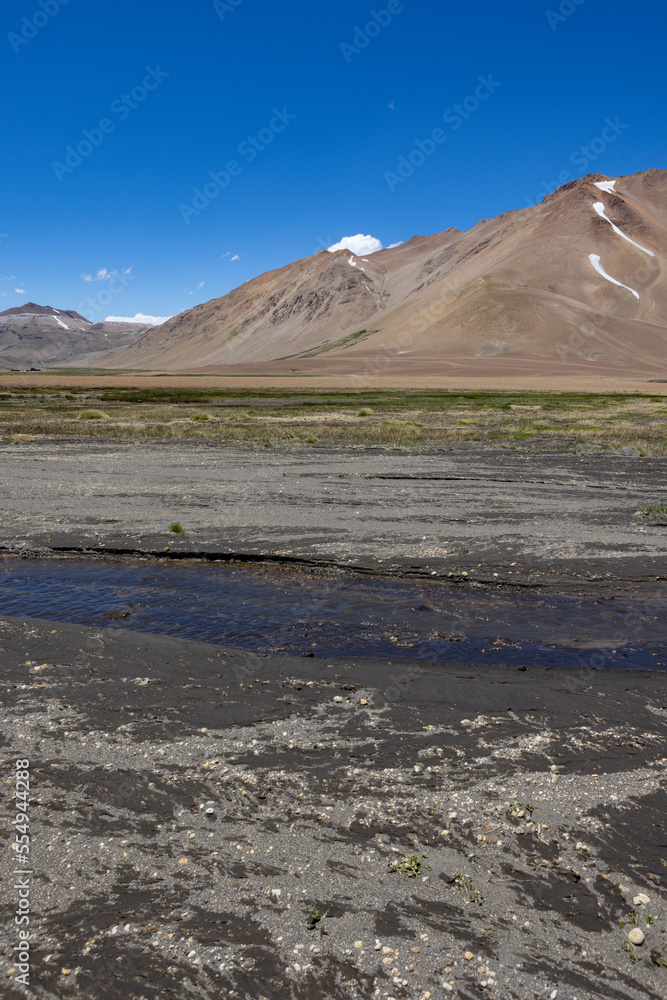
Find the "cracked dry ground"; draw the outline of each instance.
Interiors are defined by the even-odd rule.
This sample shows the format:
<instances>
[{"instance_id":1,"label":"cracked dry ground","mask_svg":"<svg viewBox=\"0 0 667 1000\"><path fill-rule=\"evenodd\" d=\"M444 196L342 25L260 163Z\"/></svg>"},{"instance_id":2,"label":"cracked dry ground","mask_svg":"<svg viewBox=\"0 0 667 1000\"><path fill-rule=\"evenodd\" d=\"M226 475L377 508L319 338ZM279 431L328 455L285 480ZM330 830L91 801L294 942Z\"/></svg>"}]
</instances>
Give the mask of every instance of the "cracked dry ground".
<instances>
[{"instance_id":1,"label":"cracked dry ground","mask_svg":"<svg viewBox=\"0 0 667 1000\"><path fill-rule=\"evenodd\" d=\"M363 660L300 660L248 654L150 635L6 618L1 620L3 813L10 817L12 771L16 757L31 758L34 948L30 996L55 1000L226 998L281 1000L360 998L539 998L620 1000L664 997L667 978L667 926L661 882L665 879L665 797L660 785L665 763L666 674L638 672L531 671ZM24 997L12 979L11 949L15 943L10 851L2 850L2 997ZM628 943L633 921L646 932L643 947Z\"/></svg>"}]
</instances>

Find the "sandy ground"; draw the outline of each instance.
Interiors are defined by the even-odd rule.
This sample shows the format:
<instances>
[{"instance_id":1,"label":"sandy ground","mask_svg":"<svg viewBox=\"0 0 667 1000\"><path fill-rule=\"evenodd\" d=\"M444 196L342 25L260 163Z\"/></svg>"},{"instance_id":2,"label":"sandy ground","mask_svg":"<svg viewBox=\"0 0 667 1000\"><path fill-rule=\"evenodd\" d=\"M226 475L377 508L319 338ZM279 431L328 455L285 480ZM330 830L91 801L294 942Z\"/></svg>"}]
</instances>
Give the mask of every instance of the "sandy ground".
<instances>
[{"instance_id":1,"label":"sandy ground","mask_svg":"<svg viewBox=\"0 0 667 1000\"><path fill-rule=\"evenodd\" d=\"M667 577L667 518L646 519L636 512L646 505L666 502L667 466L664 458L506 450L464 444L433 453L414 454L380 449L257 451L188 443L138 445L103 442L65 443L38 441L1 444L0 500L3 514L0 530L0 550L24 554L61 552L148 553L162 557L268 558L386 574L419 575L478 583L589 591L662 588ZM183 539L168 532L169 524L180 521L188 533Z\"/></svg>"},{"instance_id":2,"label":"sandy ground","mask_svg":"<svg viewBox=\"0 0 667 1000\"><path fill-rule=\"evenodd\" d=\"M667 956L664 894L665 796L659 785L664 772L667 675L638 672L531 671L378 661L298 660L248 654L157 636L14 619L0 619L4 845L12 835L14 761L30 761L30 869L1 852L0 994L8 1000L28 995L51 1000L179 1000L184 998L294 1000L493 998L501 1000L659 1000L665 995ZM27 877L31 922L31 976L28 994L17 988L15 908ZM635 947L627 935L638 926L646 939ZM416 854L414 876L397 866Z\"/></svg>"},{"instance_id":3,"label":"sandy ground","mask_svg":"<svg viewBox=\"0 0 667 1000\"><path fill-rule=\"evenodd\" d=\"M99 389L104 388L197 388L238 390L249 389L284 390L305 389L427 389L463 391L474 390L524 392L530 391L624 393L656 391L656 382L667 381L660 372L653 374L629 374L620 370L604 375L589 373L584 366L547 372L527 366L517 369L489 365L471 370L450 368L441 373L436 373L425 364L423 370L408 374L383 373L366 375L354 374L321 374L314 370L312 374L253 374L243 370L236 372L206 369L177 373L140 372L87 375L65 373L61 370L37 373L0 373L0 388L16 386L37 388L62 387Z\"/></svg>"}]
</instances>

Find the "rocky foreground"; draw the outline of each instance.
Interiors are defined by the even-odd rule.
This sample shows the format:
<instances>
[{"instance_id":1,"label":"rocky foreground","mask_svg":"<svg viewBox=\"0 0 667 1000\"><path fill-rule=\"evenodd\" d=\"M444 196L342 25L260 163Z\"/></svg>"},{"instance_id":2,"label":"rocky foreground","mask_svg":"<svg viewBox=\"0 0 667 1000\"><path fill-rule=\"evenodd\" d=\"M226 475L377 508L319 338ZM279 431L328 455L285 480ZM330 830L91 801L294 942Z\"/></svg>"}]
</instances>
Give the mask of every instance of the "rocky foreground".
<instances>
[{"instance_id":1,"label":"rocky foreground","mask_svg":"<svg viewBox=\"0 0 667 1000\"><path fill-rule=\"evenodd\" d=\"M54 1000L229 998L280 1000L495 998L661 1000L667 980L664 764L667 680L665 673L533 670L259 656L151 635L7 618L0 620L2 783L5 849L13 833L15 761L30 761L31 966L28 990L17 984L15 857L2 850L1 995L9 1000L27 995Z\"/></svg>"}]
</instances>

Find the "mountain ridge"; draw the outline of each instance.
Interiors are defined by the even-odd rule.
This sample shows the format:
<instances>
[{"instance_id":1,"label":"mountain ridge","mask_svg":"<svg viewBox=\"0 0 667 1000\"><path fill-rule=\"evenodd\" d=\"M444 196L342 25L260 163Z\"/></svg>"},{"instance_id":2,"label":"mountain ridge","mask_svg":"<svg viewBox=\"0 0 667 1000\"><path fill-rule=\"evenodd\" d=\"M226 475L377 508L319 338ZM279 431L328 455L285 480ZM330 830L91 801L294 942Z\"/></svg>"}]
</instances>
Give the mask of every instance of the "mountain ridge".
<instances>
[{"instance_id":1,"label":"mountain ridge","mask_svg":"<svg viewBox=\"0 0 667 1000\"><path fill-rule=\"evenodd\" d=\"M494 357L529 359L538 366L569 360L591 366L640 364L650 371L665 368L667 340L667 281L662 264L667 252L667 170L653 169L618 179L595 173L561 186L533 207L508 210L463 232L452 227L434 235L416 235L404 244L361 257L348 250L324 251L261 274L223 296L201 304L142 334L131 346L95 362L103 366L157 370L205 370L242 366L244 370L284 370L291 358L306 363L306 370L348 373L372 370L389 357L392 368L453 364L465 359L487 363Z\"/></svg>"}]
</instances>

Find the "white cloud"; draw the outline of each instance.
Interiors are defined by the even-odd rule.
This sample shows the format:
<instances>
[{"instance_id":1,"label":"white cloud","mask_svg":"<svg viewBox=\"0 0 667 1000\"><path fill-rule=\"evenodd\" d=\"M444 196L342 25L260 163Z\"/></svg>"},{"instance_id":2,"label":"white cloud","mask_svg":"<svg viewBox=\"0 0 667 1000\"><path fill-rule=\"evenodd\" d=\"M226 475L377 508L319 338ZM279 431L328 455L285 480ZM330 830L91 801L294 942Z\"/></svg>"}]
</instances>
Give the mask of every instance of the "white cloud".
<instances>
[{"instance_id":1,"label":"white cloud","mask_svg":"<svg viewBox=\"0 0 667 1000\"><path fill-rule=\"evenodd\" d=\"M118 270L114 270L110 271L105 268L100 268L95 275L89 274L82 274L81 277L85 282L109 280L118 276L119 272ZM132 269L131 267L125 269L122 273L125 275L129 275Z\"/></svg>"},{"instance_id":2,"label":"white cloud","mask_svg":"<svg viewBox=\"0 0 667 1000\"><path fill-rule=\"evenodd\" d=\"M89 282L93 281L106 280L113 275L109 272L108 272L106 268L101 268L94 276L91 274L82 274L81 277L84 281Z\"/></svg>"},{"instance_id":3,"label":"white cloud","mask_svg":"<svg viewBox=\"0 0 667 1000\"><path fill-rule=\"evenodd\" d=\"M15 288L14 291L17 294L23 294L25 293L25 289L23 288Z\"/></svg>"},{"instance_id":4,"label":"white cloud","mask_svg":"<svg viewBox=\"0 0 667 1000\"><path fill-rule=\"evenodd\" d=\"M232 262L233 261L236 261L240 259L240 255L236 254L230 258Z\"/></svg>"},{"instance_id":5,"label":"white cloud","mask_svg":"<svg viewBox=\"0 0 667 1000\"><path fill-rule=\"evenodd\" d=\"M139 313L132 317L126 317L110 316L106 318L105 322L112 322L129 323L142 324L154 326L159 325L172 318L171 316L159 317Z\"/></svg>"},{"instance_id":6,"label":"white cloud","mask_svg":"<svg viewBox=\"0 0 667 1000\"><path fill-rule=\"evenodd\" d=\"M398 241L398 242L390 244L386 249L390 249L403 245L403 241Z\"/></svg>"},{"instance_id":7,"label":"white cloud","mask_svg":"<svg viewBox=\"0 0 667 1000\"><path fill-rule=\"evenodd\" d=\"M370 235L357 234L357 235L345 237L335 244L328 248L329 252L335 252L341 250L348 250L358 256L365 256L379 251L384 249L382 242L378 239Z\"/></svg>"},{"instance_id":8,"label":"white cloud","mask_svg":"<svg viewBox=\"0 0 667 1000\"><path fill-rule=\"evenodd\" d=\"M196 287L196 291L197 290L201 288L205 285L205 281L201 281Z\"/></svg>"}]
</instances>

